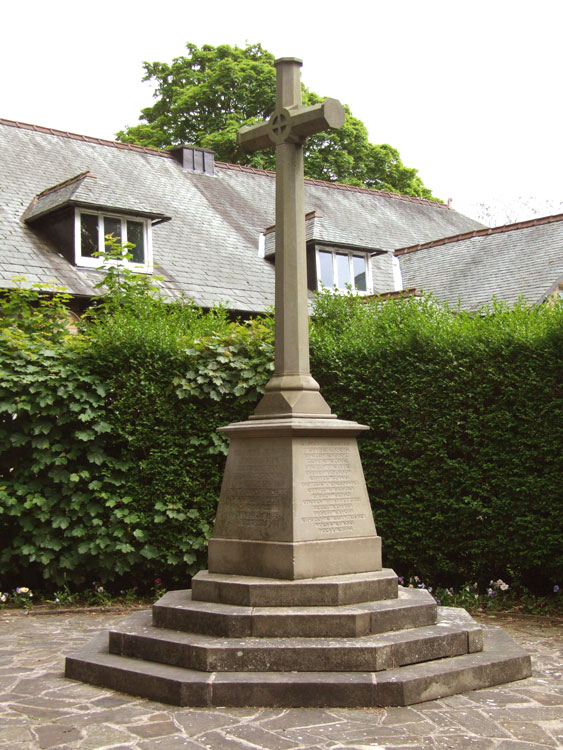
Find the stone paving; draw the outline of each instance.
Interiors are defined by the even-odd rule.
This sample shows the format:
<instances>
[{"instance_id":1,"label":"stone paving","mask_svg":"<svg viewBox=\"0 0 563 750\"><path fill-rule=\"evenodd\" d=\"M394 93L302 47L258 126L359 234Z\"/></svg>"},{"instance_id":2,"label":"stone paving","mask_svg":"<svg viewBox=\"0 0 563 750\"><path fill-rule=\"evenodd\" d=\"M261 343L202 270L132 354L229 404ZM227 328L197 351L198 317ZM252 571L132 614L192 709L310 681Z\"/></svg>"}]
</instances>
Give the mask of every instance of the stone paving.
<instances>
[{"instance_id":1,"label":"stone paving","mask_svg":"<svg viewBox=\"0 0 563 750\"><path fill-rule=\"evenodd\" d=\"M533 676L525 680L405 708L375 709L191 709L173 707L64 679L64 657L105 628L113 626L125 616L125 612L79 612L42 615L3 610L0 614L0 750L71 749L94 750L231 750L339 750L399 750L409 748L441 748L485 750L527 750L563 747L563 624L560 620L480 618L484 627L499 623L533 656Z\"/></svg>"}]
</instances>

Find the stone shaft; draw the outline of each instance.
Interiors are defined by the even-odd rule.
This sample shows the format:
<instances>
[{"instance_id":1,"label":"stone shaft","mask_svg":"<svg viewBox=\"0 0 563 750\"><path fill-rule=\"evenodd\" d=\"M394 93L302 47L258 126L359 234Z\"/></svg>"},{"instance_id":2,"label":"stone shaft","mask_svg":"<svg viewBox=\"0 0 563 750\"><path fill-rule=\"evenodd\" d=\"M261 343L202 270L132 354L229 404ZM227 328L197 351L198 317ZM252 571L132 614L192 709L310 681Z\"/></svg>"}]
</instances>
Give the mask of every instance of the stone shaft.
<instances>
[{"instance_id":1,"label":"stone shaft","mask_svg":"<svg viewBox=\"0 0 563 750\"><path fill-rule=\"evenodd\" d=\"M266 393L255 411L255 418L301 415L331 416L330 409L320 393L318 385L310 374L309 353L307 277L306 263L303 146L306 137L329 127L341 127L344 121L344 110L338 101L331 99L312 107L302 107L300 73L301 61L294 58L283 58L276 61L277 77L276 109L266 124L242 128L239 134L239 146L250 151L276 146L276 278L275 301L276 320L275 343L275 372L266 389Z\"/></svg>"}]
</instances>

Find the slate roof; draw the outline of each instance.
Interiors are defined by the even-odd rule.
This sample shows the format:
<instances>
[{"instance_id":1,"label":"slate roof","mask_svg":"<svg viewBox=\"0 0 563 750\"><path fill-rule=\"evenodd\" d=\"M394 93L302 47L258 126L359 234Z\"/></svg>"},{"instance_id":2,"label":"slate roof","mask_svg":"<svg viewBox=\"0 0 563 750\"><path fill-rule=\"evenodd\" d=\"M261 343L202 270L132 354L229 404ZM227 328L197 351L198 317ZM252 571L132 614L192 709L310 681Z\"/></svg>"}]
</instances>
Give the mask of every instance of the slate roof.
<instances>
[{"instance_id":1,"label":"slate roof","mask_svg":"<svg viewBox=\"0 0 563 750\"><path fill-rule=\"evenodd\" d=\"M49 288L60 286L75 295L91 296L99 276L96 271L73 266L29 223L37 214L63 205L96 205L158 217L170 217L170 221L154 226L152 234L155 272L164 277L163 290L172 299L183 293L205 307L221 302L238 311L261 312L274 303L274 268L259 249L259 235L275 222L274 173L216 162L214 175L185 171L170 152L98 139L0 119L0 286L12 286L14 275L25 275L27 283L42 282ZM306 180L306 212L316 211L314 231L317 240L381 249L388 253L372 260L376 290L386 292L394 289L390 253L395 248L477 229L482 225L445 206L426 200L313 180Z\"/></svg>"},{"instance_id":2,"label":"slate roof","mask_svg":"<svg viewBox=\"0 0 563 750\"><path fill-rule=\"evenodd\" d=\"M563 214L471 232L397 250L394 254L399 257L404 285L433 293L441 301L456 305L460 300L462 308L476 310L490 302L493 297L514 304L521 296L530 304L539 304L563 282Z\"/></svg>"},{"instance_id":3,"label":"slate roof","mask_svg":"<svg viewBox=\"0 0 563 750\"><path fill-rule=\"evenodd\" d=\"M135 211L135 215L163 221L171 218L136 203L126 195L118 195L115 191L109 190L107 185L97 179L88 170L55 186L48 188L37 195L24 213L23 218L28 225L41 218L57 211L66 206L72 206L117 212Z\"/></svg>"}]
</instances>

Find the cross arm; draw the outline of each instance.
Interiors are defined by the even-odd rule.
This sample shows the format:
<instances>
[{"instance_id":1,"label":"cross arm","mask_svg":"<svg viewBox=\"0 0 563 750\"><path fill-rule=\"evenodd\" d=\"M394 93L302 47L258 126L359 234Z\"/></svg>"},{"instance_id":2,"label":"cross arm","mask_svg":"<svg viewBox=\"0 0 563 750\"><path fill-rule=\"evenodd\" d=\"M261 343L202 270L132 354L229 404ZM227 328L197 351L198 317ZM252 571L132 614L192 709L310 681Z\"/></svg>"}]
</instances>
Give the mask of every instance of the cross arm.
<instances>
[{"instance_id":1,"label":"cross arm","mask_svg":"<svg viewBox=\"0 0 563 750\"><path fill-rule=\"evenodd\" d=\"M319 104L308 107L298 107L291 110L292 116L291 121L292 131L303 139L318 132L331 128L339 128L343 126L345 119L345 110L339 101L332 98L328 98Z\"/></svg>"},{"instance_id":2,"label":"cross arm","mask_svg":"<svg viewBox=\"0 0 563 750\"><path fill-rule=\"evenodd\" d=\"M286 140L293 142L302 142L306 137L330 128L340 128L344 124L345 116L345 110L338 100L329 98L319 104L307 107L299 105L275 111L269 121L257 125L241 127L237 135L237 144L245 151L250 152L270 148L281 141L273 137L272 126L272 121L279 112L284 114L289 125Z\"/></svg>"},{"instance_id":3,"label":"cross arm","mask_svg":"<svg viewBox=\"0 0 563 750\"><path fill-rule=\"evenodd\" d=\"M269 121L256 125L242 126L237 133L237 143L240 148L248 152L252 152L272 147L273 143L270 138L271 127Z\"/></svg>"}]
</instances>

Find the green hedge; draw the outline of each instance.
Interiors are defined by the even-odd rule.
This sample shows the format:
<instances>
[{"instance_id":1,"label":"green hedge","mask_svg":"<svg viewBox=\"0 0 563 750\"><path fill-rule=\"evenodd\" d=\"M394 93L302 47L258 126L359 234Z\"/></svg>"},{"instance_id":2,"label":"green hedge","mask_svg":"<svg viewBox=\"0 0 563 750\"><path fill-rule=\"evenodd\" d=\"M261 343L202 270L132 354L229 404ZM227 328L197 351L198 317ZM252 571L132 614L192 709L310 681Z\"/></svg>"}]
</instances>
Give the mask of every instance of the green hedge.
<instances>
[{"instance_id":1,"label":"green hedge","mask_svg":"<svg viewBox=\"0 0 563 750\"><path fill-rule=\"evenodd\" d=\"M205 314L186 301L165 305L147 289L126 278L73 337L65 334L59 302L39 305L30 293L12 293L3 298L0 352L0 586L100 582L150 586L156 575L170 585L186 584L189 574L203 566L227 447L216 427L248 416L271 372L273 325L269 317L238 325L221 309ZM311 335L313 372L335 413L365 423L372 429L359 444L378 531L383 538L385 563L402 572L445 583L505 577L537 588L561 581L562 546L563 304L535 309L498 307L480 317L445 310L428 299L378 303L326 294L319 297Z\"/></svg>"},{"instance_id":2,"label":"green hedge","mask_svg":"<svg viewBox=\"0 0 563 750\"><path fill-rule=\"evenodd\" d=\"M477 316L438 307L431 299L366 304L345 298L320 297L313 334L313 370L322 384L324 395L342 417L355 418L372 428L360 444L366 479L378 529L384 544L384 560L394 568L447 584L503 577L525 584L539 591L561 580L563 566L563 305L529 308L522 304L511 309L499 304Z\"/></svg>"}]
</instances>

